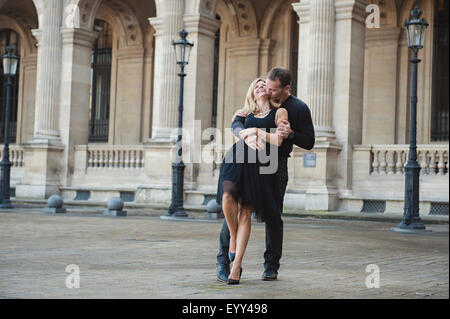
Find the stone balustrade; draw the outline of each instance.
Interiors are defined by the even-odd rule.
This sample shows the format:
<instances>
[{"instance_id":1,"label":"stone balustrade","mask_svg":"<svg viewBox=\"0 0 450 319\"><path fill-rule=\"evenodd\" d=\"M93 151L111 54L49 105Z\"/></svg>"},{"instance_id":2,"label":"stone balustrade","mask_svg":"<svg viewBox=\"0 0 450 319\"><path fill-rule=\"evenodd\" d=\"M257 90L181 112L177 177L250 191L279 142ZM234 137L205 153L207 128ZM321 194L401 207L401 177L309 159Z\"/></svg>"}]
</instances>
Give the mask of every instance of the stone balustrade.
<instances>
[{"instance_id":1,"label":"stone balustrade","mask_svg":"<svg viewBox=\"0 0 450 319\"><path fill-rule=\"evenodd\" d=\"M24 167L24 148L18 145L11 145L9 151L9 158L12 165L12 168ZM3 147L1 147L0 152L0 158L4 157L3 156Z\"/></svg>"},{"instance_id":2,"label":"stone balustrade","mask_svg":"<svg viewBox=\"0 0 450 319\"><path fill-rule=\"evenodd\" d=\"M409 145L405 144L387 145L354 145L352 159L352 190L346 193L342 193L340 197L343 204L341 208L356 211L362 211L364 202L369 205L373 201L386 203L385 212L403 213L404 207L405 173L404 166L408 163ZM439 205L448 205L449 195L448 170L448 162L449 144L427 144L425 145L417 145L418 162L421 167L420 175L419 202L421 213L431 213L434 206Z\"/></svg>"},{"instance_id":3,"label":"stone balustrade","mask_svg":"<svg viewBox=\"0 0 450 319\"><path fill-rule=\"evenodd\" d=\"M373 175L404 175L404 167L408 161L409 145L372 145L370 152L371 152L371 161L370 174ZM417 145L418 162L421 167L421 175L448 175L448 163L449 145L443 144L439 144L435 145Z\"/></svg>"},{"instance_id":4,"label":"stone balustrade","mask_svg":"<svg viewBox=\"0 0 450 319\"><path fill-rule=\"evenodd\" d=\"M102 169L129 170L140 170L144 168L144 150L142 145L103 145L93 146L89 145L87 148L87 169L98 170Z\"/></svg>"}]
</instances>

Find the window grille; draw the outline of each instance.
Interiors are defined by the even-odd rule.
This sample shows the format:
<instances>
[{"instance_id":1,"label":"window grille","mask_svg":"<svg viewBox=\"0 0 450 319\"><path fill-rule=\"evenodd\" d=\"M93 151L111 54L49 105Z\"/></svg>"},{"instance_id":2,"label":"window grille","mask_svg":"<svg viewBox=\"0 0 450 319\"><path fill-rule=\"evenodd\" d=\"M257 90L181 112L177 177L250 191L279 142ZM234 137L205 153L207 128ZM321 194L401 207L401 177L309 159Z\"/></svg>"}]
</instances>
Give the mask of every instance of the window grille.
<instances>
[{"instance_id":1,"label":"window grille","mask_svg":"<svg viewBox=\"0 0 450 319\"><path fill-rule=\"evenodd\" d=\"M448 216L449 214L449 203L441 202L432 202L431 205L430 212L429 210L429 215L441 215Z\"/></svg>"},{"instance_id":2,"label":"window grille","mask_svg":"<svg viewBox=\"0 0 450 319\"><path fill-rule=\"evenodd\" d=\"M380 213L384 213L386 208L386 203L385 201L373 200L364 200L363 203L363 207L361 211L362 212L368 212L372 213L373 212Z\"/></svg>"}]
</instances>

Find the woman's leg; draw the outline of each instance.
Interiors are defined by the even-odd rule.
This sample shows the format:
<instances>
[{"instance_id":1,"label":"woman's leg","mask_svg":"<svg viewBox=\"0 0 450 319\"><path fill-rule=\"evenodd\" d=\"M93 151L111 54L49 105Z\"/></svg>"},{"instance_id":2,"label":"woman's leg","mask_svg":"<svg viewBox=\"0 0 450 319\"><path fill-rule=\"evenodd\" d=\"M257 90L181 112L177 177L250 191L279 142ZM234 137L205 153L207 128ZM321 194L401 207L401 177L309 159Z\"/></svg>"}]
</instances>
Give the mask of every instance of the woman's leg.
<instances>
[{"instance_id":1,"label":"woman's leg","mask_svg":"<svg viewBox=\"0 0 450 319\"><path fill-rule=\"evenodd\" d=\"M235 260L232 268L230 274L230 278L232 279L239 280L240 272L242 264L243 257L247 246L250 235L251 227L251 217L253 209L252 206L242 206L240 211L237 231L236 254Z\"/></svg>"},{"instance_id":2,"label":"woman's leg","mask_svg":"<svg viewBox=\"0 0 450 319\"><path fill-rule=\"evenodd\" d=\"M229 252L235 253L236 249L236 243L238 224L238 219L239 207L237 202L234 198L230 192L224 192L222 198L222 207L225 217L230 235Z\"/></svg>"}]
</instances>

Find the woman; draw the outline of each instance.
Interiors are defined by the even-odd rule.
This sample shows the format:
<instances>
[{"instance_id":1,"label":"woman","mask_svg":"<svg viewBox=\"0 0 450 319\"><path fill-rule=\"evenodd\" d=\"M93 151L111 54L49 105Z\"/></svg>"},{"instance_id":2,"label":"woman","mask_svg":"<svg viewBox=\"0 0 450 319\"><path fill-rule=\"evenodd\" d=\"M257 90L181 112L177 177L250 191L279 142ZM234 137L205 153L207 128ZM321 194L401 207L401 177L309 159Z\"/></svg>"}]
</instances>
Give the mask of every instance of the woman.
<instances>
[{"instance_id":1,"label":"woman","mask_svg":"<svg viewBox=\"0 0 450 319\"><path fill-rule=\"evenodd\" d=\"M266 221L276 214L280 214L281 208L281 201L278 177L275 170L270 173L270 166L277 165L278 155L278 147L283 143L283 138L274 133L270 133L270 128L274 131L283 120L288 120L288 114L286 110L271 100L264 79L258 78L252 82L247 94L243 111L249 115L245 118L244 129L239 134L242 139L233 145L226 155L221 166L218 184L217 202L222 203L222 207L230 234L229 256L230 261L234 261L227 284L239 284L240 277L242 272L242 260L249 239L251 227L251 215L254 209L258 219ZM257 150L248 147L244 140L255 135L259 141L256 145Z\"/></svg>"}]
</instances>

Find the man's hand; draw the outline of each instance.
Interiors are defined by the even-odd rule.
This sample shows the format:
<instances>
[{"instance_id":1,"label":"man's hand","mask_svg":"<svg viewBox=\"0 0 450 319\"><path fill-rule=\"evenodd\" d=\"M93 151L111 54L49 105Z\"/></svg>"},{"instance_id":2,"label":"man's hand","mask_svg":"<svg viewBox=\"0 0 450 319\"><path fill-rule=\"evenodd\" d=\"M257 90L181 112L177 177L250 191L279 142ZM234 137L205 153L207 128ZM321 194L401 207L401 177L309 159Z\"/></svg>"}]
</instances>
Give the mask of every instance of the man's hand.
<instances>
[{"instance_id":1,"label":"man's hand","mask_svg":"<svg viewBox=\"0 0 450 319\"><path fill-rule=\"evenodd\" d=\"M237 110L233 116L232 121L233 123L234 121L236 117L236 116L247 117L248 114L241 109Z\"/></svg>"},{"instance_id":2,"label":"man's hand","mask_svg":"<svg viewBox=\"0 0 450 319\"><path fill-rule=\"evenodd\" d=\"M279 125L277 128L276 133L284 139L288 138L289 135L294 132L291 128L290 125L289 121L283 120Z\"/></svg>"}]
</instances>

